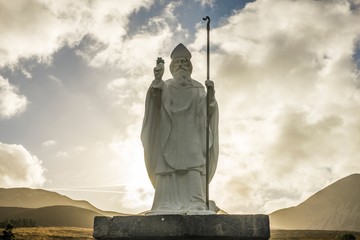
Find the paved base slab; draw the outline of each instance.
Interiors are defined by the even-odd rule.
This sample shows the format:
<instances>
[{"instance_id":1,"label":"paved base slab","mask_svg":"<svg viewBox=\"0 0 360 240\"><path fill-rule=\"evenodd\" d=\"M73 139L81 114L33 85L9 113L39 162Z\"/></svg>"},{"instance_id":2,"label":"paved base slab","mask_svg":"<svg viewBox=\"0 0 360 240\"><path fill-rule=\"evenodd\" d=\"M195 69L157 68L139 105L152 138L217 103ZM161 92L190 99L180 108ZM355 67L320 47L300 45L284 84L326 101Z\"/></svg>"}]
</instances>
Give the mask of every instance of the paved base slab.
<instances>
[{"instance_id":1,"label":"paved base slab","mask_svg":"<svg viewBox=\"0 0 360 240\"><path fill-rule=\"evenodd\" d=\"M231 239L256 240L270 239L269 217L266 215L154 215L152 216L122 216L110 218L108 217L95 217L94 224L94 231L93 235L95 239L100 240L129 239L134 240L163 239Z\"/></svg>"}]
</instances>

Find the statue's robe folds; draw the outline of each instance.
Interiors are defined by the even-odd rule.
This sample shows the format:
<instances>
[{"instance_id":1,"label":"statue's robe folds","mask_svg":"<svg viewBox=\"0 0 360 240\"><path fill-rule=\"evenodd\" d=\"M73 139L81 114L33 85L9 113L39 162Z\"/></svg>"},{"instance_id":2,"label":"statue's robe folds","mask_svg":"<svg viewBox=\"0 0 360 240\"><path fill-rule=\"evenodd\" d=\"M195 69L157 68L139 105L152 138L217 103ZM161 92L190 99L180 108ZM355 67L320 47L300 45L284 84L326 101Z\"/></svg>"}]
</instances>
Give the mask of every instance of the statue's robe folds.
<instances>
[{"instance_id":1,"label":"statue's robe folds","mask_svg":"<svg viewBox=\"0 0 360 240\"><path fill-rule=\"evenodd\" d=\"M147 93L141 138L144 149L146 167L150 179L155 189L155 195L151 213L155 214L174 213L192 213L196 214L206 210L205 195L206 153L206 92L204 86L195 80L191 80L185 85L178 81L171 79L166 81L158 80L153 81ZM209 180L213 178L216 169L219 149L218 136L218 108L213 89L210 98L209 111L210 115L209 122L210 131L209 138Z\"/></svg>"}]
</instances>

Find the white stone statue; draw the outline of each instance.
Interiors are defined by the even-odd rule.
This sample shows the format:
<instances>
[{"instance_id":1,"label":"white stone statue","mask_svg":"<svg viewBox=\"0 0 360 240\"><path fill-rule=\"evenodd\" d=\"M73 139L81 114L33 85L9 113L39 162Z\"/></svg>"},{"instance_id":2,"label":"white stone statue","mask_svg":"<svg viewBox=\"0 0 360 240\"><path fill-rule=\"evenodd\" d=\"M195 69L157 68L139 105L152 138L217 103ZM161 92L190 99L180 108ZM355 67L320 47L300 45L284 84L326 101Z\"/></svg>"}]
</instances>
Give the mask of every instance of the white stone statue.
<instances>
[{"instance_id":1,"label":"white stone statue","mask_svg":"<svg viewBox=\"0 0 360 240\"><path fill-rule=\"evenodd\" d=\"M206 201L206 165L206 93L205 88L202 84L191 78L192 69L191 54L185 46L180 43L171 54L170 72L174 78L165 81L161 80L164 72L164 62L159 60L154 70L155 80L153 80L147 93L144 119L142 129L141 138L144 149L146 167L151 181L155 189L155 193L153 205L149 214L214 214L212 210L207 210ZM209 109L210 116L209 123L210 128L209 141L209 180L213 177L216 169L219 149L218 136L218 106L214 94L214 83L208 79L205 84L209 87L210 100Z\"/></svg>"}]
</instances>

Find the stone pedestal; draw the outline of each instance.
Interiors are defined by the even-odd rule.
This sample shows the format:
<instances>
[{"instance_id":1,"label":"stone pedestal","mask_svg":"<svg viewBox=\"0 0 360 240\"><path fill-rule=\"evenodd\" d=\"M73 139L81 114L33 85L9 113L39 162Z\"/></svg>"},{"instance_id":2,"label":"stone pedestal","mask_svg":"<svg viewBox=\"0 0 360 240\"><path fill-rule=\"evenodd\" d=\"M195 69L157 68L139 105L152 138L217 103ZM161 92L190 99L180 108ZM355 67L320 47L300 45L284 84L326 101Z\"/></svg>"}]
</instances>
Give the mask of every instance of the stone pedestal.
<instances>
[{"instance_id":1,"label":"stone pedestal","mask_svg":"<svg viewBox=\"0 0 360 240\"><path fill-rule=\"evenodd\" d=\"M93 235L95 239L100 240L129 239L133 240L168 239L248 239L246 240L255 239L259 240L270 239L269 217L266 215L154 215L152 216L122 216L110 218L108 217L95 217L94 224L94 231Z\"/></svg>"}]
</instances>

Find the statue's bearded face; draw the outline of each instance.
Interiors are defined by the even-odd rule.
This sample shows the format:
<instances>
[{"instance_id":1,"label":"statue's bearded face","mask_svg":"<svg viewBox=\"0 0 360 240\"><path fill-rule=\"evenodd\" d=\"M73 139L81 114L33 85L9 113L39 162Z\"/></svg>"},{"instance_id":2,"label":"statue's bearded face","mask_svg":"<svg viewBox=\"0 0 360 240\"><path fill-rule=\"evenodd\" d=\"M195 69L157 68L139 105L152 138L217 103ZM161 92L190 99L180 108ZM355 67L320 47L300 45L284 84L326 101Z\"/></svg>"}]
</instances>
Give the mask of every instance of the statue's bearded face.
<instances>
[{"instance_id":1,"label":"statue's bearded face","mask_svg":"<svg viewBox=\"0 0 360 240\"><path fill-rule=\"evenodd\" d=\"M189 80L191 75L192 69L192 65L189 59L184 58L180 57L181 58L177 58L173 59L170 65L170 70L175 80L181 80L179 81L185 80Z\"/></svg>"}]
</instances>

